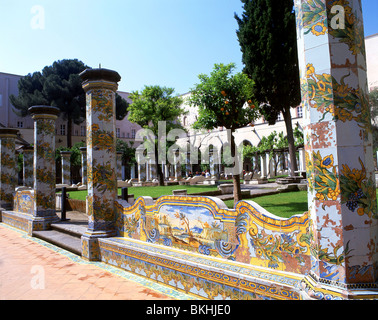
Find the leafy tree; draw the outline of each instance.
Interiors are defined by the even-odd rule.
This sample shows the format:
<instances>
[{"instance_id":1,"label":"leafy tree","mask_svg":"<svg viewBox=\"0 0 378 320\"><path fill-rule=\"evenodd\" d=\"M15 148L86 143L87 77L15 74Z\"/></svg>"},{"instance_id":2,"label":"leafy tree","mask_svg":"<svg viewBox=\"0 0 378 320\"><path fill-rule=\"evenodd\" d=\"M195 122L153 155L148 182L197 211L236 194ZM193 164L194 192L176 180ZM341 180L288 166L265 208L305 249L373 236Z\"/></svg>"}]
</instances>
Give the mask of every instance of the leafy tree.
<instances>
[{"instance_id":1,"label":"leafy tree","mask_svg":"<svg viewBox=\"0 0 378 320\"><path fill-rule=\"evenodd\" d=\"M255 82L253 93L260 107L260 111L270 125L274 124L281 111L285 121L291 161L291 176L297 169L293 132L290 109L296 107L300 104L300 83L297 56L296 27L295 14L293 8L293 0L242 0L244 11L241 17L235 14L239 27L237 35L241 48L243 62L245 66L244 71Z\"/></svg>"},{"instance_id":2,"label":"leafy tree","mask_svg":"<svg viewBox=\"0 0 378 320\"><path fill-rule=\"evenodd\" d=\"M135 91L131 93L130 98L133 102L129 107L129 113L128 120L141 126L142 128L151 130L154 135L154 140L149 142L154 143L155 158L155 162L157 169L157 174L159 178L159 185L164 185L164 178L159 158L158 138L159 134L159 122L165 121L167 133L173 129L182 128L177 119L186 112L180 107L184 101L179 96L173 96L174 90L173 88L162 87L158 86L145 86L142 92Z\"/></svg>"},{"instance_id":3,"label":"leafy tree","mask_svg":"<svg viewBox=\"0 0 378 320\"><path fill-rule=\"evenodd\" d=\"M210 130L219 127L224 127L230 130L231 134L230 140L231 148L231 155L234 160L234 164L236 168L233 175L234 193L234 198L235 204L241 200L240 175L241 168L238 168L239 158L233 133L238 129L246 126L254 121L258 118L258 111L252 101L254 97L252 91L253 85L253 81L249 79L247 75L242 73L238 73L234 74L235 64L232 63L227 65L221 64L215 64L214 68L210 75L201 74L198 76L200 81L191 91L191 96L189 101L192 106L198 107L198 118L193 128Z\"/></svg>"},{"instance_id":4,"label":"leafy tree","mask_svg":"<svg viewBox=\"0 0 378 320\"><path fill-rule=\"evenodd\" d=\"M85 93L82 87L82 81L79 74L88 67L82 62L76 59L55 61L51 66L47 66L40 72L35 72L20 79L18 85L19 92L18 96L11 95L10 100L20 116L24 117L29 115L28 109L32 106L37 105L51 105L59 108L63 117L63 120L67 121L67 146L69 149L72 145L72 128L73 124L80 124L85 120L86 100ZM116 98L116 116L118 120L122 120L127 113L128 103L121 97L117 93Z\"/></svg>"}]
</instances>

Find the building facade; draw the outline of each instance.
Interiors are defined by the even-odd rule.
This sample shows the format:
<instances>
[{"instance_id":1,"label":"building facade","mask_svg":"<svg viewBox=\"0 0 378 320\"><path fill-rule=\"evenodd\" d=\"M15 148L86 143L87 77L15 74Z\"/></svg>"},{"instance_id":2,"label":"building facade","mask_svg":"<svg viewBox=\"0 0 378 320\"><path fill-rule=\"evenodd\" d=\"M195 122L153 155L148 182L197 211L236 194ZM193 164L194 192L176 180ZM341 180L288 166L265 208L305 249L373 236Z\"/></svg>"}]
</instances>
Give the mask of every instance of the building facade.
<instances>
[{"instance_id":1,"label":"building facade","mask_svg":"<svg viewBox=\"0 0 378 320\"><path fill-rule=\"evenodd\" d=\"M34 123L31 116L22 117L17 114L17 110L14 108L9 99L10 95L18 95L18 82L23 76L5 73L0 73L0 126L11 128L18 128L22 138L29 143L33 143L34 135L33 131ZM116 120L116 136L126 142L133 143L135 148L140 143L135 140L136 132L142 127L129 121L127 116L122 120ZM67 146L67 121L65 121L61 115L56 122L56 148ZM72 145L79 142L86 142L86 127L85 122L78 125L73 124L72 131ZM130 103L129 93L119 91L118 94L123 98Z\"/></svg>"}]
</instances>

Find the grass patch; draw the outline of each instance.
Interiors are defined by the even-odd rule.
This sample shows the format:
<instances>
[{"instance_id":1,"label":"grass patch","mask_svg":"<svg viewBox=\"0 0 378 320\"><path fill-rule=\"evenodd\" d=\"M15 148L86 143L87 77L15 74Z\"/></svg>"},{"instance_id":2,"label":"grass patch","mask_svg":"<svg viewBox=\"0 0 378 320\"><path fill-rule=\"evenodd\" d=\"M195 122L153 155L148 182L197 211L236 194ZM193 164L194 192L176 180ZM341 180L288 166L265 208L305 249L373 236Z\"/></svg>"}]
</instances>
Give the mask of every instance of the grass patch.
<instances>
[{"instance_id":1,"label":"grass patch","mask_svg":"<svg viewBox=\"0 0 378 320\"><path fill-rule=\"evenodd\" d=\"M272 195L261 196L249 199L242 199L245 200L251 200L255 202L271 213L280 217L289 218L294 215L301 214L309 210L308 209L307 191L298 191L296 192L289 192ZM234 200L228 200L224 202L229 208L233 208Z\"/></svg>"},{"instance_id":2,"label":"grass patch","mask_svg":"<svg viewBox=\"0 0 378 320\"><path fill-rule=\"evenodd\" d=\"M128 194L134 194L135 199L142 196L149 196L155 198L157 198L163 195L172 195L172 191L180 189L186 189L189 195L190 194L203 192L210 191L218 191L217 186L211 185L198 185L188 186L173 185L169 186L165 186L145 187L128 187ZM70 198L80 200L86 200L87 190L80 191L69 191ZM118 190L118 195L121 195L121 187Z\"/></svg>"},{"instance_id":3,"label":"grass patch","mask_svg":"<svg viewBox=\"0 0 378 320\"><path fill-rule=\"evenodd\" d=\"M251 200L257 203L271 213L280 217L289 218L294 215L302 214L308 210L307 191L297 191L257 197L243 200ZM134 194L135 199L141 196L150 196L155 198L164 195L168 195L172 194L172 190L181 189L187 189L189 194L217 190L217 186L205 186L201 185L189 186L176 186L139 187L129 187L129 194ZM83 191L70 191L69 194L71 199L86 200L87 190ZM234 200L228 200L224 202L229 208L234 209ZM121 195L121 189L119 189L117 194ZM377 191L377 200L378 198L378 189Z\"/></svg>"}]
</instances>

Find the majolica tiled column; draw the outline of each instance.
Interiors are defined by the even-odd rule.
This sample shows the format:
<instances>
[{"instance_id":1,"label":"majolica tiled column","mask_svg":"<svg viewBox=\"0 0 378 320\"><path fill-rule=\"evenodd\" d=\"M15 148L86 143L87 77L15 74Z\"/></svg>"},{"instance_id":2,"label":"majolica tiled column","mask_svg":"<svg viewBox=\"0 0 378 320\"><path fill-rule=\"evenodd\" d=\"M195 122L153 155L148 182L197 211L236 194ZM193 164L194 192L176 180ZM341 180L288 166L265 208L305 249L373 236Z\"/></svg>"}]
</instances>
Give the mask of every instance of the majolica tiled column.
<instances>
[{"instance_id":1,"label":"majolica tiled column","mask_svg":"<svg viewBox=\"0 0 378 320\"><path fill-rule=\"evenodd\" d=\"M82 185L86 185L87 183L87 149L86 147L82 147L80 148L81 154L81 162L82 170L81 168L82 180Z\"/></svg>"},{"instance_id":2,"label":"majolica tiled column","mask_svg":"<svg viewBox=\"0 0 378 320\"><path fill-rule=\"evenodd\" d=\"M62 151L60 152L62 161L61 160L62 168L62 184L69 185L71 185L71 158L72 152L70 151Z\"/></svg>"},{"instance_id":3,"label":"majolica tiled column","mask_svg":"<svg viewBox=\"0 0 378 320\"><path fill-rule=\"evenodd\" d=\"M17 178L16 163L15 140L19 131L15 129L0 128L0 208L7 209L11 209L13 205L13 194L17 185Z\"/></svg>"},{"instance_id":4,"label":"majolica tiled column","mask_svg":"<svg viewBox=\"0 0 378 320\"><path fill-rule=\"evenodd\" d=\"M33 173L34 163L34 147L30 146L25 146L20 150L22 150L23 158L23 184L25 187L29 187L33 188L34 184L34 177Z\"/></svg>"},{"instance_id":5,"label":"majolica tiled column","mask_svg":"<svg viewBox=\"0 0 378 320\"><path fill-rule=\"evenodd\" d=\"M55 155L55 123L60 111L58 108L47 106L34 106L28 109L34 121L34 197L33 218L29 227L29 231L44 230L49 228L51 223L60 220L56 214L56 178Z\"/></svg>"},{"instance_id":6,"label":"majolica tiled column","mask_svg":"<svg viewBox=\"0 0 378 320\"><path fill-rule=\"evenodd\" d=\"M82 237L82 256L89 260L99 260L100 256L98 244L98 238L114 236L115 232L114 222L115 218L115 201L117 197L117 181L115 119L115 97L118 86L118 82L121 78L117 72L105 69L88 69L80 74L83 81L83 88L86 92L87 108L86 112L87 130L87 162L88 184L87 210L88 218L88 228L86 233Z\"/></svg>"},{"instance_id":7,"label":"majolica tiled column","mask_svg":"<svg viewBox=\"0 0 378 320\"><path fill-rule=\"evenodd\" d=\"M310 295L321 298L328 294L332 297L332 292L341 291L346 298L355 297L363 298L365 293L354 289L363 288L375 288L378 274L378 222L372 144L372 133L369 110L366 71L366 60L361 5L361 1L343 0L338 1L324 0L296 0L298 46L302 92L302 104L305 110L305 131L306 167L309 186L308 196L311 219L311 228L309 232L312 260L311 272L304 283Z\"/></svg>"}]
</instances>

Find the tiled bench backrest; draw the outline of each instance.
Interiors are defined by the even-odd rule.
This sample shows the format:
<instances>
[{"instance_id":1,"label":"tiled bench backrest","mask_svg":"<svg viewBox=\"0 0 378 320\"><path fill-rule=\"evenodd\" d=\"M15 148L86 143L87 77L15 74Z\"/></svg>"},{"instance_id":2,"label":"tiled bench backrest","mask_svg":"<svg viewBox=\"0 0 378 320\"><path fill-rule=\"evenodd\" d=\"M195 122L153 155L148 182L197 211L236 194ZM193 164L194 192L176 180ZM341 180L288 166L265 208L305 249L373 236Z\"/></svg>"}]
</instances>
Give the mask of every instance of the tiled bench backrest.
<instances>
[{"instance_id":1,"label":"tiled bench backrest","mask_svg":"<svg viewBox=\"0 0 378 320\"><path fill-rule=\"evenodd\" d=\"M117 201L117 219L116 224L119 236L143 241L183 250L200 253L206 256L211 256L280 270L306 274L310 268L310 247L309 221L307 213L287 219L282 219L271 214L252 201L241 201L237 204L235 209L228 209L220 199L214 197L182 196L162 196L154 203L150 197L139 197L131 207L122 206L122 201Z\"/></svg>"}]
</instances>

